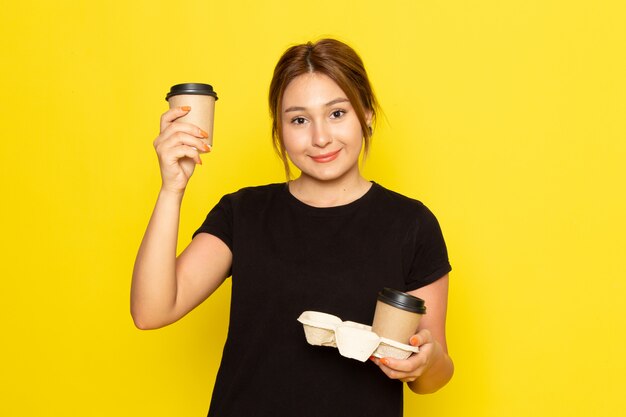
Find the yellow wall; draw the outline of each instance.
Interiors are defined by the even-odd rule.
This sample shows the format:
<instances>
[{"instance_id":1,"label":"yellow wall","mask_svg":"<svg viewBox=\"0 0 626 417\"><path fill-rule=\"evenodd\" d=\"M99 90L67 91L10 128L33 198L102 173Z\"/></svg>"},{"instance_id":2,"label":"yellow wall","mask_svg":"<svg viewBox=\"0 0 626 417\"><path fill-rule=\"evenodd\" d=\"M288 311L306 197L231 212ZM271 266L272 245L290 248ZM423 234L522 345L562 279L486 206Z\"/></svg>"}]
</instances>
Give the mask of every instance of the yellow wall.
<instances>
[{"instance_id":1,"label":"yellow wall","mask_svg":"<svg viewBox=\"0 0 626 417\"><path fill-rule=\"evenodd\" d=\"M248 1L130 1L85 2L3 1L0 25L2 44L0 174L2 249L0 305L0 416L205 416L227 326L228 286L179 323L159 331L142 332L134 329L129 313L129 286L133 260L159 187L158 165L151 144L158 131L158 117L166 108L164 94L172 83L195 81L212 82L218 92L214 150L192 180L182 209L181 249L219 196L243 186L283 180L282 169L271 149L266 94L274 63L287 45L329 34L351 43L363 56L387 117L379 127L365 174L386 186L422 200L438 215L448 242L453 268L448 325L450 349L458 370L452 382L437 395L408 398L406 415L449 416L616 416L626 408L624 389L626 328L625 249L626 81L626 8L621 1L516 0L508 1Z\"/></svg>"}]
</instances>

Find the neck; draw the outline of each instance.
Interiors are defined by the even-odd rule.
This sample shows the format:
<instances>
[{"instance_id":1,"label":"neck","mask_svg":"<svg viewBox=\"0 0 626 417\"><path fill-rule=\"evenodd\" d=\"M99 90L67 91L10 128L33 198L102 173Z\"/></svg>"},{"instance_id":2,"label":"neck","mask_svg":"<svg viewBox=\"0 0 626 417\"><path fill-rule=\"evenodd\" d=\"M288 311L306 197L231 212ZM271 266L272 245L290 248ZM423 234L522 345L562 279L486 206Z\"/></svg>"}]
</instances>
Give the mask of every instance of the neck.
<instances>
[{"instance_id":1,"label":"neck","mask_svg":"<svg viewBox=\"0 0 626 417\"><path fill-rule=\"evenodd\" d=\"M341 178L329 181L320 180L304 175L289 183L289 189L292 195L302 202L315 207L331 207L345 205L350 203L362 197L370 188L372 184L358 173L357 175L347 178Z\"/></svg>"}]
</instances>

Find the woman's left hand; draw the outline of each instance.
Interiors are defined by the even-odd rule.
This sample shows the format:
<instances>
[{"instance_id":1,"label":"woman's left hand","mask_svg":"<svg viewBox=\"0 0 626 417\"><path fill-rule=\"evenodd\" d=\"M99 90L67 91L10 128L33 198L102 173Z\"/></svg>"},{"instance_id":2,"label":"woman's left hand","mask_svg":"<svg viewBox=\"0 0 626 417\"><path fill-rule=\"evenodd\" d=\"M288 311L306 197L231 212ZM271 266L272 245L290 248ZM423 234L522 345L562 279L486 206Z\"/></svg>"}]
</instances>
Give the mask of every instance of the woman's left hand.
<instances>
[{"instance_id":1,"label":"woman's left hand","mask_svg":"<svg viewBox=\"0 0 626 417\"><path fill-rule=\"evenodd\" d=\"M443 352L441 345L434 340L430 331L426 329L422 329L415 335L410 338L410 345L419 347L419 352L411 355L408 359L403 360L386 357L380 359L372 356L370 359L391 379L397 379L403 382L412 382L425 373L437 360Z\"/></svg>"}]
</instances>

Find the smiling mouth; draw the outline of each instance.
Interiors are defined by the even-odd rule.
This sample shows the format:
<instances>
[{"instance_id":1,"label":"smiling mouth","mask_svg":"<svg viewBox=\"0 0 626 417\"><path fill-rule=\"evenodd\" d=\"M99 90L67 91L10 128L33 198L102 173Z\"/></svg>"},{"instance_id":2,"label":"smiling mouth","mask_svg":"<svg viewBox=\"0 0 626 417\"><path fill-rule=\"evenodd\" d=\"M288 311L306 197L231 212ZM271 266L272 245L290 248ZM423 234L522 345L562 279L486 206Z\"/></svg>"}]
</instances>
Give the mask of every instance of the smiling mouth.
<instances>
[{"instance_id":1,"label":"smiling mouth","mask_svg":"<svg viewBox=\"0 0 626 417\"><path fill-rule=\"evenodd\" d=\"M311 156L312 159L316 162L321 163L325 163L330 162L337 158L341 149L337 150L337 151L321 155L315 156Z\"/></svg>"}]
</instances>

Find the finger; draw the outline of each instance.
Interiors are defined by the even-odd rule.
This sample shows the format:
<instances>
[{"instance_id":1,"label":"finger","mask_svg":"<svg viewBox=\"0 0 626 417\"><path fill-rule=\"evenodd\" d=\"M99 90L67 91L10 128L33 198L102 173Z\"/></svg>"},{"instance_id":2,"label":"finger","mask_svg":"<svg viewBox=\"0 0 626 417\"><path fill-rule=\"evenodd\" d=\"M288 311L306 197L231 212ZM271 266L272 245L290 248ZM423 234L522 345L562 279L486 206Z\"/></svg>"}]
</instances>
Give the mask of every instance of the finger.
<instances>
[{"instance_id":1,"label":"finger","mask_svg":"<svg viewBox=\"0 0 626 417\"><path fill-rule=\"evenodd\" d=\"M184 145L192 147L203 153L210 152L211 150L210 146L203 140L192 134L181 131L177 131L174 133L161 139L157 138L154 145L158 152L163 152L176 146ZM205 137L204 133L202 136Z\"/></svg>"},{"instance_id":2,"label":"finger","mask_svg":"<svg viewBox=\"0 0 626 417\"><path fill-rule=\"evenodd\" d=\"M433 340L431 332L427 329L422 329L415 335L410 338L410 344L413 346L421 346L427 343L432 343Z\"/></svg>"},{"instance_id":3,"label":"finger","mask_svg":"<svg viewBox=\"0 0 626 417\"><path fill-rule=\"evenodd\" d=\"M388 358L379 359L379 367L384 374L391 379L396 379L400 380L414 377L405 372L394 369L384 364Z\"/></svg>"},{"instance_id":4,"label":"finger","mask_svg":"<svg viewBox=\"0 0 626 417\"><path fill-rule=\"evenodd\" d=\"M406 372L399 370L391 368L390 366L384 365L382 361L384 361L391 365L389 361L390 358L382 358L380 359L373 356L369 359L379 367L387 377L391 379L395 379L399 380L403 382L411 382L417 379L419 373L420 373L418 369L416 369L411 372Z\"/></svg>"},{"instance_id":5,"label":"finger","mask_svg":"<svg viewBox=\"0 0 626 417\"><path fill-rule=\"evenodd\" d=\"M208 138L209 134L196 125L180 121L176 121L169 124L160 134L162 136L169 136L179 131L184 132L197 137L202 138Z\"/></svg>"},{"instance_id":6,"label":"finger","mask_svg":"<svg viewBox=\"0 0 626 417\"><path fill-rule=\"evenodd\" d=\"M179 146L173 149L173 151L171 155L173 159L177 162L181 159L186 157L191 159L198 164L203 165L199 155L198 151L194 148L188 146L184 146Z\"/></svg>"},{"instance_id":7,"label":"finger","mask_svg":"<svg viewBox=\"0 0 626 417\"><path fill-rule=\"evenodd\" d=\"M184 132L176 132L163 142L166 147L171 147L175 146L184 145L192 147L196 149L201 152L210 152L211 150L210 146L203 140L207 136L204 134L202 135L202 139Z\"/></svg>"},{"instance_id":8,"label":"finger","mask_svg":"<svg viewBox=\"0 0 626 417\"><path fill-rule=\"evenodd\" d=\"M177 134L182 133L202 139L207 139L209 136L207 132L196 126L192 124L180 122L174 122L165 128L154 141L154 145L156 146L160 143L168 140Z\"/></svg>"},{"instance_id":9,"label":"finger","mask_svg":"<svg viewBox=\"0 0 626 417\"><path fill-rule=\"evenodd\" d=\"M404 360L386 357L381 359L380 363L385 367L398 372L407 373L412 373L422 365L422 361L420 356L415 354Z\"/></svg>"},{"instance_id":10,"label":"finger","mask_svg":"<svg viewBox=\"0 0 626 417\"><path fill-rule=\"evenodd\" d=\"M160 122L160 131L162 132L171 123L177 119L187 114L191 110L191 106L183 106L179 107L175 107L170 109L161 115Z\"/></svg>"}]
</instances>

